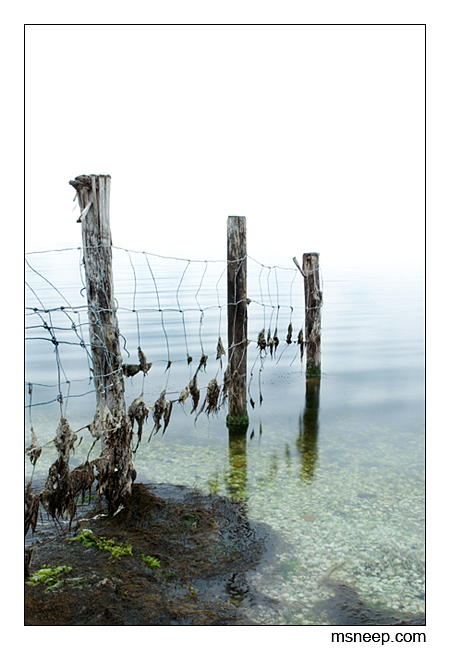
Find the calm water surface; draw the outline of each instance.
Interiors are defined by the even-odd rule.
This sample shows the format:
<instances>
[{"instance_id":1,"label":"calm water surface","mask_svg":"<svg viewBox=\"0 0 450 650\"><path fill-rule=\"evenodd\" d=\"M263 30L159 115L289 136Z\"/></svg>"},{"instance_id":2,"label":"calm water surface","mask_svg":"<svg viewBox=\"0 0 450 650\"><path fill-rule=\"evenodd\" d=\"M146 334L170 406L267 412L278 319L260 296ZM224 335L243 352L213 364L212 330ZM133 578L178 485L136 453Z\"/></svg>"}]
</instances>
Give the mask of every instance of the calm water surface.
<instances>
[{"instance_id":1,"label":"calm water surface","mask_svg":"<svg viewBox=\"0 0 450 650\"><path fill-rule=\"evenodd\" d=\"M279 543L272 560L250 574L252 585L271 599L272 605L256 606L242 598L240 607L248 607L250 616L263 624L324 624L337 622L332 605L346 587L372 609L417 614L424 611L424 349L423 278L421 270L322 268L324 297L322 349L323 375L320 382L306 382L298 346L285 344L288 322L293 322L295 337L303 322L303 286L299 271L268 268L249 260L249 280L249 394L255 403L246 437L229 438L223 408L216 416L190 415L190 403L174 405L169 429L146 443L152 428L151 416L135 459L139 480L187 485L245 500L250 518L269 524L278 534ZM125 338L124 362L137 363L138 343L154 365L144 381L140 376L125 381L128 404L143 391L147 407L153 404L165 388L169 399L176 399L194 373L203 350L208 356L207 370L199 372L199 387L203 390L214 376L221 382L223 371L215 353L219 334L226 346L225 264L168 260L116 250L114 254L116 295L121 332ZM52 439L62 410L74 430L92 421L96 403L92 385L89 381L89 359L79 340L89 341L79 265L79 251L29 256L27 305L48 308L71 306L44 313L27 312L26 381L33 385L31 396L27 390L27 436L31 422L41 444ZM261 328L276 330L281 342L274 356L261 359L255 343ZM49 445L38 463L35 478L43 477L55 453ZM78 435L85 436L72 462L83 462L91 443L85 430ZM59 345L35 337L51 338L43 323L52 326ZM52 282L64 296L56 292L36 271ZM188 354L194 358L189 367L185 360ZM61 393L64 403L53 401Z\"/></svg>"}]
</instances>

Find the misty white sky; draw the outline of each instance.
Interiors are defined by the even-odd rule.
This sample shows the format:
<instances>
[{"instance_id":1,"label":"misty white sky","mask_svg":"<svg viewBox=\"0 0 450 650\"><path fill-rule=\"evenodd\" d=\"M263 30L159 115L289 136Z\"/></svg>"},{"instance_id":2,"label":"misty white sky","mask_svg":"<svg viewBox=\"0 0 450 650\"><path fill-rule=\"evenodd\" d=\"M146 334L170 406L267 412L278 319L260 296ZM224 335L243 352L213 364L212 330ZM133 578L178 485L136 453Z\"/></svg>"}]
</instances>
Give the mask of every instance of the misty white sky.
<instances>
[{"instance_id":1,"label":"misty white sky","mask_svg":"<svg viewBox=\"0 0 450 650\"><path fill-rule=\"evenodd\" d=\"M111 174L111 225L114 245L161 254L204 259L226 258L226 218L232 214L247 216L249 254L265 264L284 262L311 250L320 252L322 264L423 264L424 247L424 26L389 25L248 26L40 25L26 27L26 250L40 250L80 244L81 233L69 180L80 174L103 173Z\"/></svg>"}]
</instances>

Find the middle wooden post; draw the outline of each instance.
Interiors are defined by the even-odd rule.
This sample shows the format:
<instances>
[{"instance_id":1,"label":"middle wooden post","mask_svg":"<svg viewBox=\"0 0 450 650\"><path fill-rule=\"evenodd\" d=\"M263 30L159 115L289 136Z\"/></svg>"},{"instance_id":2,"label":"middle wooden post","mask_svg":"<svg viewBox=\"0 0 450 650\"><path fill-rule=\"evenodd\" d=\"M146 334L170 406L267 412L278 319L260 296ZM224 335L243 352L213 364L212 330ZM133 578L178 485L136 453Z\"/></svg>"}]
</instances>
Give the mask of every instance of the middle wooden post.
<instances>
[{"instance_id":1,"label":"middle wooden post","mask_svg":"<svg viewBox=\"0 0 450 650\"><path fill-rule=\"evenodd\" d=\"M246 397L247 389L247 259L246 232L246 218L241 216L229 216L227 224L227 254L228 270L227 274L228 340L228 389L229 411L227 417L227 425L234 430L241 429L245 433L249 422Z\"/></svg>"}]
</instances>

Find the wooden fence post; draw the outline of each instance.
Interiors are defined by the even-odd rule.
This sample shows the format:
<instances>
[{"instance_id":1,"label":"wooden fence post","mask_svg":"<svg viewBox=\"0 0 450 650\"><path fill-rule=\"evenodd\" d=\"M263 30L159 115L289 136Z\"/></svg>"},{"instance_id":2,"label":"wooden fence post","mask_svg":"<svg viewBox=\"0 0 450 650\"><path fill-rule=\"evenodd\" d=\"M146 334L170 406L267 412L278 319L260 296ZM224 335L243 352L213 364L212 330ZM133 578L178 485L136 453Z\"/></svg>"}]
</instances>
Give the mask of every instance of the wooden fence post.
<instances>
[{"instance_id":1,"label":"wooden fence post","mask_svg":"<svg viewBox=\"0 0 450 650\"><path fill-rule=\"evenodd\" d=\"M98 472L99 490L106 498L110 512L114 511L131 493L132 483L136 475L134 469L131 450L132 430L126 407L124 395L124 384L117 317L113 283L111 237L109 219L110 187L110 175L82 175L69 182L76 190L81 212L80 218L82 230L83 256L88 306L91 352L97 397L97 409L91 433L101 440L102 450L101 457L94 462Z\"/></svg>"},{"instance_id":2,"label":"wooden fence post","mask_svg":"<svg viewBox=\"0 0 450 650\"><path fill-rule=\"evenodd\" d=\"M305 253L303 256L302 272L304 279L305 305L305 332L306 354L306 378L321 377L321 321L322 293L320 286L319 253Z\"/></svg>"},{"instance_id":3,"label":"wooden fence post","mask_svg":"<svg viewBox=\"0 0 450 650\"><path fill-rule=\"evenodd\" d=\"M248 416L246 395L247 391L247 260L246 233L246 218L238 216L229 216L227 224L227 251L228 271L227 275L228 311L228 389L229 411L227 417L227 425L234 430L241 429L244 433L247 429L249 420Z\"/></svg>"}]
</instances>

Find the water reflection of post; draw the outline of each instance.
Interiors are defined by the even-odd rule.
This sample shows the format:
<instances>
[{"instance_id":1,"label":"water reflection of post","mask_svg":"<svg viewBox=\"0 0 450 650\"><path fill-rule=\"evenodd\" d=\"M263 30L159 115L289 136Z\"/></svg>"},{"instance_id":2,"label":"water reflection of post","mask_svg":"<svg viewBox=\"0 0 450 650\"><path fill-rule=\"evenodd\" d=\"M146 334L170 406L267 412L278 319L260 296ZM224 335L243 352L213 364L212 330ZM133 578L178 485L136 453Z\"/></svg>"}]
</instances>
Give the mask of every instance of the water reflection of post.
<instances>
[{"instance_id":1,"label":"water reflection of post","mask_svg":"<svg viewBox=\"0 0 450 650\"><path fill-rule=\"evenodd\" d=\"M301 456L301 480L308 481L313 478L318 455L317 442L319 429L318 422L320 391L320 378L316 378L306 379L305 407L299 421L299 436L297 440L297 448Z\"/></svg>"},{"instance_id":2,"label":"water reflection of post","mask_svg":"<svg viewBox=\"0 0 450 650\"><path fill-rule=\"evenodd\" d=\"M246 435L242 435L242 432L236 433L229 430L229 460L230 470L226 478L227 487L231 496L240 500L245 499L247 488L247 465L246 442Z\"/></svg>"}]
</instances>

